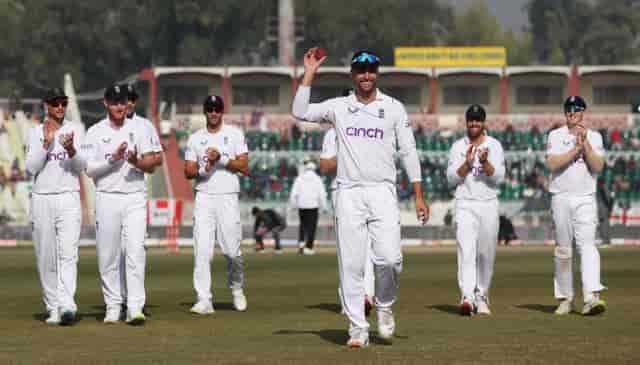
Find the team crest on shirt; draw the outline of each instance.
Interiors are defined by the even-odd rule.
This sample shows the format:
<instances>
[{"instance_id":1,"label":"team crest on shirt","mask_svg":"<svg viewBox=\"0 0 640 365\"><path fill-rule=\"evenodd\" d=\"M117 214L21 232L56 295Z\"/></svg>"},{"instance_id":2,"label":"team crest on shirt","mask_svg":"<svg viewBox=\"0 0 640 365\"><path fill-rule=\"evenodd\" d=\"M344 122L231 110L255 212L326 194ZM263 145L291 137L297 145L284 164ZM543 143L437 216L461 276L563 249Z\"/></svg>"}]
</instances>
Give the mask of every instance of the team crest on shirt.
<instances>
[{"instance_id":1,"label":"team crest on shirt","mask_svg":"<svg viewBox=\"0 0 640 365\"><path fill-rule=\"evenodd\" d=\"M383 119L385 115L385 112L383 108L380 108L378 111L378 118Z\"/></svg>"}]
</instances>

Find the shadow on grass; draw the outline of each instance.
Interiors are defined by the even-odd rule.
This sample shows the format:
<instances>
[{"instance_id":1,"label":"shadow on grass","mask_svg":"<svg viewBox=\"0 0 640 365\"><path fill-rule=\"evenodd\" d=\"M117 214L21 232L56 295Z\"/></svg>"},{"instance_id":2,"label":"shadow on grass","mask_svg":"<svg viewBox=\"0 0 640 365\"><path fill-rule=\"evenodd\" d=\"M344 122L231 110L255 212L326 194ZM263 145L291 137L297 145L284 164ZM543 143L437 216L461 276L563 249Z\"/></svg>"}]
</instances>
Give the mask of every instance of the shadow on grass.
<instances>
[{"instance_id":1,"label":"shadow on grass","mask_svg":"<svg viewBox=\"0 0 640 365\"><path fill-rule=\"evenodd\" d=\"M458 316L460 314L460 310L458 306L457 305L445 304L438 304L436 305L426 306L426 308L432 309Z\"/></svg>"},{"instance_id":2,"label":"shadow on grass","mask_svg":"<svg viewBox=\"0 0 640 365\"><path fill-rule=\"evenodd\" d=\"M214 310L219 311L217 310L230 311L235 311L235 309L232 303L230 302L214 302L213 304ZM182 307L186 307L190 308L196 303L194 302L182 302L178 304Z\"/></svg>"},{"instance_id":3,"label":"shadow on grass","mask_svg":"<svg viewBox=\"0 0 640 365\"><path fill-rule=\"evenodd\" d=\"M515 308L524 309L546 313L554 313L556 308L557 307L553 305L533 304L521 304L523 305L518 305L514 306Z\"/></svg>"},{"instance_id":4,"label":"shadow on grass","mask_svg":"<svg viewBox=\"0 0 640 365\"><path fill-rule=\"evenodd\" d=\"M305 308L310 309L318 309L322 310L336 313L340 314L341 312L341 307L339 304L335 303L320 303L318 304L305 306Z\"/></svg>"},{"instance_id":5,"label":"shadow on grass","mask_svg":"<svg viewBox=\"0 0 640 365\"><path fill-rule=\"evenodd\" d=\"M272 333L275 335L301 335L308 334L317 336L328 342L338 345L346 345L346 343L349 338L348 331L341 329L328 329L326 330L319 330L315 331L311 330L279 330ZM370 342L374 344L386 346L392 344L392 341L382 339L376 336L377 333L373 332L370 336ZM397 336L396 334L395 338L400 339L408 339L408 336Z\"/></svg>"}]
</instances>

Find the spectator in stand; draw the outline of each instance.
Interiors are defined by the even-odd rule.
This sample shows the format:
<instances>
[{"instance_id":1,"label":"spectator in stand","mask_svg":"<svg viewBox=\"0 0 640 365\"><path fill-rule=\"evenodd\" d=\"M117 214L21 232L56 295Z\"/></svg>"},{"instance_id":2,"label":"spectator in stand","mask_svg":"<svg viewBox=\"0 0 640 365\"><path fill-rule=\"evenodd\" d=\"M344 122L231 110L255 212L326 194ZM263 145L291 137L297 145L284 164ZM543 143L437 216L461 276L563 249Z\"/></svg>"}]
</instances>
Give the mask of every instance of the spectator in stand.
<instances>
[{"instance_id":1,"label":"spectator in stand","mask_svg":"<svg viewBox=\"0 0 640 365\"><path fill-rule=\"evenodd\" d=\"M614 199L612 194L607 187L603 178L602 177L597 179L597 188L596 195L598 215L598 229L602 245L608 245L611 243L610 238L610 233L609 229L610 227L609 218L614 205Z\"/></svg>"},{"instance_id":2,"label":"spectator in stand","mask_svg":"<svg viewBox=\"0 0 640 365\"><path fill-rule=\"evenodd\" d=\"M25 179L24 173L20 170L19 163L18 159L16 157L12 163L10 180L14 182L26 180Z\"/></svg>"},{"instance_id":3,"label":"spectator in stand","mask_svg":"<svg viewBox=\"0 0 640 365\"><path fill-rule=\"evenodd\" d=\"M611 148L614 150L619 150L623 149L623 141L622 134L618 127L615 127L610 133L609 139L611 144Z\"/></svg>"}]
</instances>

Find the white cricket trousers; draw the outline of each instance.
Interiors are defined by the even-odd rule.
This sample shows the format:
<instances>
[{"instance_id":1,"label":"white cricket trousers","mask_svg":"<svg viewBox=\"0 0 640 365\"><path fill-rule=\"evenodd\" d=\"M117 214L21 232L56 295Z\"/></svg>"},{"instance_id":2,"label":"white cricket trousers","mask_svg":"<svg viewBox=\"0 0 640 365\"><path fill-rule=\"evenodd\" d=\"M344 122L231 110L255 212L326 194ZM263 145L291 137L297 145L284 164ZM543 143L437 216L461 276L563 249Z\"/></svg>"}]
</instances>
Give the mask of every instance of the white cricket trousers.
<instances>
[{"instance_id":1,"label":"white cricket trousers","mask_svg":"<svg viewBox=\"0 0 640 365\"><path fill-rule=\"evenodd\" d=\"M343 307L350 322L349 333L353 336L369 328L364 311L364 302L365 290L364 279L368 248L371 244L371 256L375 269L375 304L378 309L390 308L397 299L399 284L399 275L402 270L402 255L400 241L400 219L395 188L392 184L380 184L375 186L338 188L336 196L336 215L338 262Z\"/></svg>"},{"instance_id":2,"label":"white cricket trousers","mask_svg":"<svg viewBox=\"0 0 640 365\"><path fill-rule=\"evenodd\" d=\"M367 254L365 266L364 281L365 291L365 295L372 299L375 295L375 284L374 267L373 262L371 259L371 246L369 243L367 246ZM336 188L331 191L331 200L334 211L334 215L336 211ZM339 287L339 296L341 299L340 291Z\"/></svg>"},{"instance_id":3,"label":"white cricket trousers","mask_svg":"<svg viewBox=\"0 0 640 365\"><path fill-rule=\"evenodd\" d=\"M242 232L239 207L238 194L209 194L201 192L197 192L195 197L194 212L194 263L193 284L199 301L212 301L211 279L211 263L213 259L215 241L219 246L227 261L227 286L233 290L242 289L244 284L244 278L242 254L240 248L240 243Z\"/></svg>"},{"instance_id":4,"label":"white cricket trousers","mask_svg":"<svg viewBox=\"0 0 640 365\"><path fill-rule=\"evenodd\" d=\"M458 269L458 283L462 297L465 297L474 302L478 296L487 299L493 275L499 224L498 199L484 201L478 200L456 200L455 207Z\"/></svg>"},{"instance_id":5,"label":"white cricket trousers","mask_svg":"<svg viewBox=\"0 0 640 365\"><path fill-rule=\"evenodd\" d=\"M554 279L554 294L557 299L574 299L573 273L572 267L573 243L575 239L575 248L580 256L583 297L585 301L591 300L594 292L599 292L605 289L600 280L600 256L595 244L595 239L597 223L597 215L596 200L594 195L578 196L561 195L553 195L551 205L554 225L556 244L554 259L555 272Z\"/></svg>"},{"instance_id":6,"label":"white cricket trousers","mask_svg":"<svg viewBox=\"0 0 640 365\"><path fill-rule=\"evenodd\" d=\"M33 240L37 266L40 280L43 291L43 301L48 311L61 311L68 310L77 311L77 306L74 299L77 283L78 243L81 227L81 204L79 191L51 194L32 194L32 206Z\"/></svg>"},{"instance_id":7,"label":"white cricket trousers","mask_svg":"<svg viewBox=\"0 0 640 365\"><path fill-rule=\"evenodd\" d=\"M107 309L119 307L126 302L128 309L135 312L144 308L146 298L144 284L145 276L146 252L144 243L146 230L146 200L144 192L126 193L116 193L96 192L96 234L98 263L104 299ZM122 287L121 274L125 277L124 283L126 287Z\"/></svg>"}]
</instances>

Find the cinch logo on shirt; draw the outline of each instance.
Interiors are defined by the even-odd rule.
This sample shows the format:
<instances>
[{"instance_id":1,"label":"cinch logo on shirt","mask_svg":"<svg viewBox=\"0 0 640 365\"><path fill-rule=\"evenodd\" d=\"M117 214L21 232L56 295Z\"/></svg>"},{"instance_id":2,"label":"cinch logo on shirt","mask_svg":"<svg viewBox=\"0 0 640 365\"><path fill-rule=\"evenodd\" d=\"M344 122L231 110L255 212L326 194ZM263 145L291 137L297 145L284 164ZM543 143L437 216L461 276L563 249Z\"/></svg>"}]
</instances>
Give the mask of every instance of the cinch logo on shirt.
<instances>
[{"instance_id":1,"label":"cinch logo on shirt","mask_svg":"<svg viewBox=\"0 0 640 365\"><path fill-rule=\"evenodd\" d=\"M364 137L376 139L383 139L384 131L379 128L363 128L349 127L346 129L346 133L348 136L359 137Z\"/></svg>"},{"instance_id":2,"label":"cinch logo on shirt","mask_svg":"<svg viewBox=\"0 0 640 365\"><path fill-rule=\"evenodd\" d=\"M46 158L47 161L61 161L65 160L69 158L68 154L66 151L62 151L62 152L55 153L51 152L47 153Z\"/></svg>"}]
</instances>

